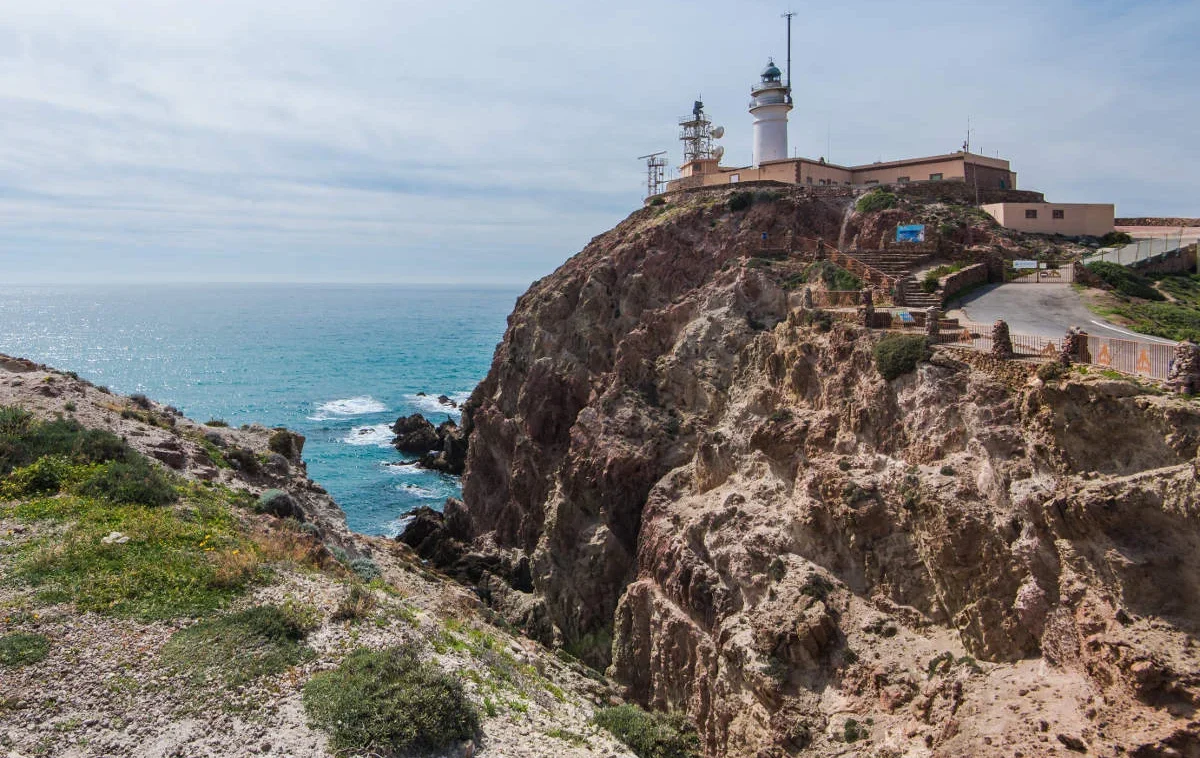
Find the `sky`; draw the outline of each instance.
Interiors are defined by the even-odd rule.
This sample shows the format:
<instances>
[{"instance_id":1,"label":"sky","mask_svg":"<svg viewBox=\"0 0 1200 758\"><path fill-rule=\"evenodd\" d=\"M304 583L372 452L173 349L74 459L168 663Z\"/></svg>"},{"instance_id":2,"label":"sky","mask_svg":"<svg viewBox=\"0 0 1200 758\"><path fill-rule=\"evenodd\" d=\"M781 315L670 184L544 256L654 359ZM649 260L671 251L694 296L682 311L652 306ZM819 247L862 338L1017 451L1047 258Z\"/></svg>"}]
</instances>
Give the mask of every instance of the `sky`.
<instances>
[{"instance_id":1,"label":"sky","mask_svg":"<svg viewBox=\"0 0 1200 758\"><path fill-rule=\"evenodd\" d=\"M701 97L714 121L725 126L726 165L750 163L749 89L770 56L786 57L785 0L545 2L250 0L0 1L0 283L207 282L211 281L525 284L545 274L640 205L644 190L643 154L668 149L672 170L681 162L676 122ZM1200 44L1200 2L907 2L794 3L790 144L800 154L850 164L956 151L971 120L973 151L1011 159L1020 186L1061 202L1115 202L1118 215L1200 216Z\"/></svg>"}]
</instances>

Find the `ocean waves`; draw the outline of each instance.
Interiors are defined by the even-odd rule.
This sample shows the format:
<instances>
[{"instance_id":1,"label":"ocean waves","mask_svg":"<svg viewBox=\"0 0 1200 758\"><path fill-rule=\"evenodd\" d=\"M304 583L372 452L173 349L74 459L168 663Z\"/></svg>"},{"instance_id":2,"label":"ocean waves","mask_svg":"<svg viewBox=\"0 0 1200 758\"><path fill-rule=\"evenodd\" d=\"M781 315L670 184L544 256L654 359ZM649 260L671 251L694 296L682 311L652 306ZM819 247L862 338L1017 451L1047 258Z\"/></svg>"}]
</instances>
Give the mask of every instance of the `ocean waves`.
<instances>
[{"instance_id":1,"label":"ocean waves","mask_svg":"<svg viewBox=\"0 0 1200 758\"><path fill-rule=\"evenodd\" d=\"M375 446L383 448L390 448L394 435L391 424L384 423L380 424L353 427L350 431L342 440L346 444L358 446Z\"/></svg>"},{"instance_id":2,"label":"ocean waves","mask_svg":"<svg viewBox=\"0 0 1200 758\"><path fill-rule=\"evenodd\" d=\"M358 396L326 402L318 406L314 415L308 417L309 420L320 421L386 412L390 409L381 402L370 396Z\"/></svg>"}]
</instances>

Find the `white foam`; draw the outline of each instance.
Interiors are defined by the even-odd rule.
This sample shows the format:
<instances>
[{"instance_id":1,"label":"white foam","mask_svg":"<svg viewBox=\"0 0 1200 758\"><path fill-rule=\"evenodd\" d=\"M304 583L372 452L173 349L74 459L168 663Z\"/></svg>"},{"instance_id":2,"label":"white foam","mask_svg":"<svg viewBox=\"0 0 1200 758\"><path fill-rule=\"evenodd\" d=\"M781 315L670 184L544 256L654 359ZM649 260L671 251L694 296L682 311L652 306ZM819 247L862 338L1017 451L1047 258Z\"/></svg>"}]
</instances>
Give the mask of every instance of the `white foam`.
<instances>
[{"instance_id":1,"label":"white foam","mask_svg":"<svg viewBox=\"0 0 1200 758\"><path fill-rule=\"evenodd\" d=\"M385 448L391 447L392 440L395 436L389 423L374 425L354 427L342 441L351 445L362 446L373 445Z\"/></svg>"},{"instance_id":2,"label":"white foam","mask_svg":"<svg viewBox=\"0 0 1200 758\"><path fill-rule=\"evenodd\" d=\"M396 462L382 464L389 472L398 475L404 475L420 473L424 471L417 462L404 463Z\"/></svg>"},{"instance_id":3,"label":"white foam","mask_svg":"<svg viewBox=\"0 0 1200 758\"><path fill-rule=\"evenodd\" d=\"M384 532L387 537L394 538L400 535L413 518L412 516L406 514L384 525Z\"/></svg>"},{"instance_id":4,"label":"white foam","mask_svg":"<svg viewBox=\"0 0 1200 758\"><path fill-rule=\"evenodd\" d=\"M397 489L401 490L407 493L423 499L438 500L444 500L448 495L431 488L422 487L414 484L403 484L397 485Z\"/></svg>"},{"instance_id":5,"label":"white foam","mask_svg":"<svg viewBox=\"0 0 1200 758\"><path fill-rule=\"evenodd\" d=\"M405 398L424 415L436 424L437 414L444 414L457 418L461 417L461 408L442 404L435 394L419 395L413 394ZM459 406L469 398L470 394L461 392L446 395Z\"/></svg>"},{"instance_id":6,"label":"white foam","mask_svg":"<svg viewBox=\"0 0 1200 758\"><path fill-rule=\"evenodd\" d=\"M388 406L369 396L358 396L330 401L318 406L316 414L308 419L318 421L341 417L348 417L388 411Z\"/></svg>"}]
</instances>

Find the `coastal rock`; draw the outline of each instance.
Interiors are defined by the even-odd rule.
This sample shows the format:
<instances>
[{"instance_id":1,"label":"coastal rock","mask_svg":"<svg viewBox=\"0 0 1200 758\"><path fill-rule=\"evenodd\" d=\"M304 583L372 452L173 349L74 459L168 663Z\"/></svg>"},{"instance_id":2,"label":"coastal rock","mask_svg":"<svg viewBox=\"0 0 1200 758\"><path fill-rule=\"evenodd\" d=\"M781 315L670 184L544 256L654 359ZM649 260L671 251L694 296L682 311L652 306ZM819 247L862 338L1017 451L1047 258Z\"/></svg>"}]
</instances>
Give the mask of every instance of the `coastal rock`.
<instances>
[{"instance_id":1,"label":"coastal rock","mask_svg":"<svg viewBox=\"0 0 1200 758\"><path fill-rule=\"evenodd\" d=\"M439 447L440 440L435 426L420 414L413 414L406 417L399 418L392 426L392 431L396 435L393 441L393 445L399 452L414 454L424 454Z\"/></svg>"},{"instance_id":2,"label":"coastal rock","mask_svg":"<svg viewBox=\"0 0 1200 758\"><path fill-rule=\"evenodd\" d=\"M392 444L401 452L420 455L417 461L421 467L457 476L463 473L467 455L467 437L464 429L449 418L436 427L419 413L397 419L392 429L396 435Z\"/></svg>"},{"instance_id":3,"label":"coastal rock","mask_svg":"<svg viewBox=\"0 0 1200 758\"><path fill-rule=\"evenodd\" d=\"M645 706L684 711L697 724L707 753L742 757L806 749L810 755L846 755L848 732L880 754L985 755L1042 754L1047 732L1146 756L1168 744L1181 755L1200 746L1200 727L1171 714L1189 712L1200 669L1186 642L1200 625L1199 486L1195 475L1200 407L1123 382L1077 376L1050 386L1031 381L1033 366L944 348L910 374L888 383L875 370L872 332L844 322L823 322L789 310L786 287L812 258L763 265L750 257L758 236L837 239L850 201L814 198L798 190L734 214L719 189L676 198L669 213L643 208L521 296L488 375L462 414L469 438L460 527L429 544L456 545L450 563L514 623L610 672ZM860 213L859 228L888 230Z\"/></svg>"}]
</instances>

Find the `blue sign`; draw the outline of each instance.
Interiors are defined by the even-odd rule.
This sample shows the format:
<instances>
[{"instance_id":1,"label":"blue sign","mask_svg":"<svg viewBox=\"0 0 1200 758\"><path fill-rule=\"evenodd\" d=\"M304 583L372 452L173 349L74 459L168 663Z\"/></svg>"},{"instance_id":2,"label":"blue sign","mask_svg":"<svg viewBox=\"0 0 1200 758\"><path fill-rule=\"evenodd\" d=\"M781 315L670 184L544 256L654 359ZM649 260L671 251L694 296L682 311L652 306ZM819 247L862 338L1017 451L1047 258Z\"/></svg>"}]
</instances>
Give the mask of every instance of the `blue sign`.
<instances>
[{"instance_id":1,"label":"blue sign","mask_svg":"<svg viewBox=\"0 0 1200 758\"><path fill-rule=\"evenodd\" d=\"M896 314L902 324L909 325L916 324L915 319L910 312L906 311L900 311Z\"/></svg>"},{"instance_id":2,"label":"blue sign","mask_svg":"<svg viewBox=\"0 0 1200 758\"><path fill-rule=\"evenodd\" d=\"M896 242L910 242L919 243L925 241L925 226L920 224L915 224L911 225L901 225L897 227L896 238Z\"/></svg>"}]
</instances>

